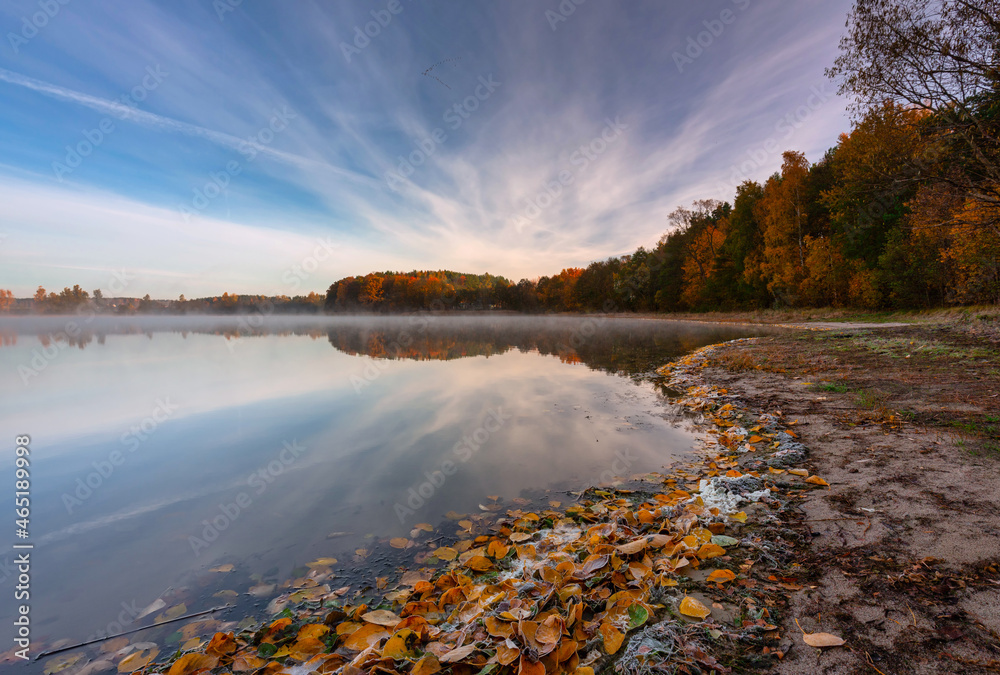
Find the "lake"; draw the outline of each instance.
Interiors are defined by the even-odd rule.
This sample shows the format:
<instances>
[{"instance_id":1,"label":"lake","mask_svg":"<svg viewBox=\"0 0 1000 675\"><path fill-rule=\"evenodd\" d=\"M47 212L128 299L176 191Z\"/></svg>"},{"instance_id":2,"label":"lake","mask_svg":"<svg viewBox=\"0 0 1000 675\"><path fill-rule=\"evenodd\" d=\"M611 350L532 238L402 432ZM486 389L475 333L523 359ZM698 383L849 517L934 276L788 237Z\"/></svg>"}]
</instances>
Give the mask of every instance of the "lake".
<instances>
[{"instance_id":1,"label":"lake","mask_svg":"<svg viewBox=\"0 0 1000 675\"><path fill-rule=\"evenodd\" d=\"M699 346L762 332L742 327L632 319L500 316L414 317L76 317L5 318L0 323L0 369L8 479L13 475L14 437L31 435L32 640L41 649L149 625L155 618L234 604L220 619L265 618L267 603L312 561L326 557L349 594L370 586L414 557L389 545L425 536L453 538L459 521L530 502L573 501L573 491L657 470L690 455L695 442L687 423L649 376L656 367ZM13 593L13 524L7 526L0 593ZM183 639L175 624L149 629L137 639L172 642ZM5 644L11 644L12 602L0 604ZM13 491L2 497L12 513ZM139 619L141 609L163 606Z\"/></svg>"}]
</instances>

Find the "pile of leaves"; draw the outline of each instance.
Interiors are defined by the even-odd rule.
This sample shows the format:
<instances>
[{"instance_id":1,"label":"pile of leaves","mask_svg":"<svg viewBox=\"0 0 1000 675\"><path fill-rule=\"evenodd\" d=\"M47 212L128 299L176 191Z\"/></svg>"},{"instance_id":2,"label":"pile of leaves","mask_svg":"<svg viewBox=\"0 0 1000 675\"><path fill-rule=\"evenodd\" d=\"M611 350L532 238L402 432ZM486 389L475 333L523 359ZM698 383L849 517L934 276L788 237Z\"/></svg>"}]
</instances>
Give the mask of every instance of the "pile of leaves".
<instances>
[{"instance_id":1,"label":"pile of leaves","mask_svg":"<svg viewBox=\"0 0 1000 675\"><path fill-rule=\"evenodd\" d=\"M673 672L729 672L721 657L751 647L771 662L782 655L770 610L780 604L773 597L793 582L774 575L783 544L761 536L761 525L773 526L788 495L771 480L781 474L805 479L799 489L826 485L825 481L791 466L779 455L805 457L778 414L753 417L724 391L705 384L699 377L710 348L681 359L659 371L669 386L685 392L676 402L698 412L707 430L704 459L660 473L632 477L630 488L587 489L569 506L553 500L536 511L502 507L494 496L480 514L460 519L453 545L437 545L441 538L417 542L432 527L417 526L408 538L391 539L388 546L414 551L414 566L393 581L380 577L376 597L348 596L348 588L332 588L335 559L321 559L268 605L273 618L263 625L216 631L211 638L198 638L198 624L223 628L216 622L193 622L182 629L190 639L165 663L153 664L158 651L130 649L117 665L118 672L189 674L204 672L387 674L534 675L557 674L590 675L613 666L625 675L662 670ZM764 470L740 470L749 461ZM358 551L359 561L371 552Z\"/></svg>"}]
</instances>

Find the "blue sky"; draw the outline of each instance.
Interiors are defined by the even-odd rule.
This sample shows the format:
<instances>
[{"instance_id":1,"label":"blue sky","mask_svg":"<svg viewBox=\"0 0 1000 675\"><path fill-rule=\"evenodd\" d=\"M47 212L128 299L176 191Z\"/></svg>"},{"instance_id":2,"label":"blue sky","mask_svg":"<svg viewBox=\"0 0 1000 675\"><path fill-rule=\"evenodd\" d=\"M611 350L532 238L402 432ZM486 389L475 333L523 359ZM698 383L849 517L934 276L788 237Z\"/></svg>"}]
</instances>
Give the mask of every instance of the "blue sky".
<instances>
[{"instance_id":1,"label":"blue sky","mask_svg":"<svg viewBox=\"0 0 1000 675\"><path fill-rule=\"evenodd\" d=\"M268 2L261 0L5 0L0 11L0 286L25 297L40 284L51 290L76 283L111 295L195 297L225 292L291 294L323 290L339 277L376 271L444 268L531 278L653 244L666 230L670 211L700 198L730 199L739 179L764 179L781 165L781 150L797 149L816 162L848 127L845 104L822 72L835 58L850 0L706 0L702 2L566 0L371 0Z\"/></svg>"}]
</instances>

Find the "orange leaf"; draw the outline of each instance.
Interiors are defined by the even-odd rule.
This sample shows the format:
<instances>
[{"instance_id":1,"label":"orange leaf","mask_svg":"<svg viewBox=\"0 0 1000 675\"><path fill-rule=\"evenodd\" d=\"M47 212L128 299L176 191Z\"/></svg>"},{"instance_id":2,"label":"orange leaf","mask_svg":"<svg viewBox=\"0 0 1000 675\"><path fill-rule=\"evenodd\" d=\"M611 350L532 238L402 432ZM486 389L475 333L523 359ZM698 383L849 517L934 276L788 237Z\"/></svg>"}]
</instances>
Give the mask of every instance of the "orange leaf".
<instances>
[{"instance_id":1,"label":"orange leaf","mask_svg":"<svg viewBox=\"0 0 1000 675\"><path fill-rule=\"evenodd\" d=\"M296 637L300 640L306 638L319 638L330 632L330 628L328 626L321 624L309 624L301 627Z\"/></svg>"},{"instance_id":2,"label":"orange leaf","mask_svg":"<svg viewBox=\"0 0 1000 675\"><path fill-rule=\"evenodd\" d=\"M696 555L701 559L705 560L724 555L726 554L726 550L720 546L710 543L708 543L701 546L698 550Z\"/></svg>"},{"instance_id":3,"label":"orange leaf","mask_svg":"<svg viewBox=\"0 0 1000 675\"><path fill-rule=\"evenodd\" d=\"M351 634L344 644L346 648L356 651L362 651L383 638L391 635L382 626L375 624L367 624Z\"/></svg>"},{"instance_id":4,"label":"orange leaf","mask_svg":"<svg viewBox=\"0 0 1000 675\"><path fill-rule=\"evenodd\" d=\"M497 651L496 655L499 663L503 665L509 665L519 658L520 654L520 649L505 642L497 645Z\"/></svg>"},{"instance_id":5,"label":"orange leaf","mask_svg":"<svg viewBox=\"0 0 1000 675\"><path fill-rule=\"evenodd\" d=\"M476 571L486 571L493 568L492 562L486 557L479 555L474 555L465 562L466 566Z\"/></svg>"},{"instance_id":6,"label":"orange leaf","mask_svg":"<svg viewBox=\"0 0 1000 675\"><path fill-rule=\"evenodd\" d=\"M126 656L118 665L117 669L119 673L130 673L146 666L158 655L159 649L155 647L147 651L136 651Z\"/></svg>"},{"instance_id":7,"label":"orange leaf","mask_svg":"<svg viewBox=\"0 0 1000 675\"><path fill-rule=\"evenodd\" d=\"M235 652L237 648L233 633L227 633L217 632L205 649L206 653L211 655L220 656L226 655Z\"/></svg>"},{"instance_id":8,"label":"orange leaf","mask_svg":"<svg viewBox=\"0 0 1000 675\"><path fill-rule=\"evenodd\" d=\"M433 675L439 672L442 668L438 659L433 653L426 653L420 660L416 662L410 672L410 675Z\"/></svg>"},{"instance_id":9,"label":"orange leaf","mask_svg":"<svg viewBox=\"0 0 1000 675\"><path fill-rule=\"evenodd\" d=\"M829 486L828 482L816 475L808 477L805 482L821 486Z\"/></svg>"},{"instance_id":10,"label":"orange leaf","mask_svg":"<svg viewBox=\"0 0 1000 675\"><path fill-rule=\"evenodd\" d=\"M199 671L212 669L218 664L218 657L202 654L192 653L181 656L171 667L168 672L168 675L188 675Z\"/></svg>"},{"instance_id":11,"label":"orange leaf","mask_svg":"<svg viewBox=\"0 0 1000 675\"><path fill-rule=\"evenodd\" d=\"M531 661L527 656L522 654L520 657L518 671L517 675L545 675L546 671L544 665L539 662Z\"/></svg>"},{"instance_id":12,"label":"orange leaf","mask_svg":"<svg viewBox=\"0 0 1000 675\"><path fill-rule=\"evenodd\" d=\"M408 546L410 542L407 538L400 537L390 539L390 546L394 548L400 549L404 549Z\"/></svg>"},{"instance_id":13,"label":"orange leaf","mask_svg":"<svg viewBox=\"0 0 1000 675\"><path fill-rule=\"evenodd\" d=\"M626 636L613 625L609 623L601 623L600 630L603 639L605 651L610 655L614 654L619 650Z\"/></svg>"},{"instance_id":14,"label":"orange leaf","mask_svg":"<svg viewBox=\"0 0 1000 675\"><path fill-rule=\"evenodd\" d=\"M702 619L707 617L711 614L711 610L698 600L687 595L680 604L679 609L680 613L686 616Z\"/></svg>"},{"instance_id":15,"label":"orange leaf","mask_svg":"<svg viewBox=\"0 0 1000 675\"><path fill-rule=\"evenodd\" d=\"M732 571L723 569L713 571L707 578L706 581L713 583L718 583L720 584L729 582L734 580L737 576Z\"/></svg>"},{"instance_id":16,"label":"orange leaf","mask_svg":"<svg viewBox=\"0 0 1000 675\"><path fill-rule=\"evenodd\" d=\"M829 633L808 633L802 630L796 618L796 624L802 632L803 636L803 640L807 645L820 648L840 646L846 644L844 640L839 637Z\"/></svg>"}]
</instances>

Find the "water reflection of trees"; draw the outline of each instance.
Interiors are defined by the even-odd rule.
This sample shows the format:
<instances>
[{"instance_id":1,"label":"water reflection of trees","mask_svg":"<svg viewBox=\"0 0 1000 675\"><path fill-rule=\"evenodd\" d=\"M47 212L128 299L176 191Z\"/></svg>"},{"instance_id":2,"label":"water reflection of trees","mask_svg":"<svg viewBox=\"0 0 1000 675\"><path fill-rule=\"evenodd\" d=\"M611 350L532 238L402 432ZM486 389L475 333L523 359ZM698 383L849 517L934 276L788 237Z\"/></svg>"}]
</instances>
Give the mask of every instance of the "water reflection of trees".
<instances>
[{"instance_id":1,"label":"water reflection of trees","mask_svg":"<svg viewBox=\"0 0 1000 675\"><path fill-rule=\"evenodd\" d=\"M568 364L583 364L593 369L618 373L636 374L647 371L667 358L689 352L704 344L733 338L748 333L745 329L645 321L597 319L572 322L491 321L438 326L432 324L402 328L397 326L346 327L328 331L328 338L332 346L344 353L381 359L444 360L483 356L488 357L514 350L554 356Z\"/></svg>"},{"instance_id":2,"label":"water reflection of trees","mask_svg":"<svg viewBox=\"0 0 1000 675\"><path fill-rule=\"evenodd\" d=\"M644 372L668 358L688 352L703 344L731 339L748 333L748 328L632 319L507 316L471 318L428 318L419 316L278 324L263 322L232 321L197 325L178 324L153 326L118 323L102 326L100 330L67 331L64 327L35 333L44 347L57 343L83 349L93 343L104 344L108 335L146 335L150 340L159 332L212 335L231 340L269 336L295 336L326 340L341 353L380 359L439 360L496 356L515 350L554 356L568 364L583 364L593 369L616 373L635 374ZM0 347L17 345L18 332L5 329L0 332Z\"/></svg>"}]
</instances>

